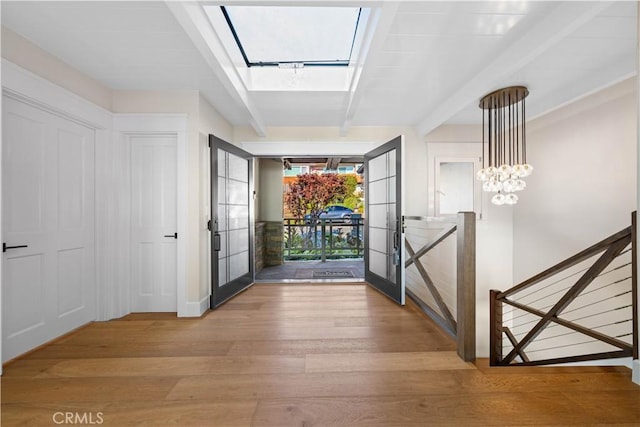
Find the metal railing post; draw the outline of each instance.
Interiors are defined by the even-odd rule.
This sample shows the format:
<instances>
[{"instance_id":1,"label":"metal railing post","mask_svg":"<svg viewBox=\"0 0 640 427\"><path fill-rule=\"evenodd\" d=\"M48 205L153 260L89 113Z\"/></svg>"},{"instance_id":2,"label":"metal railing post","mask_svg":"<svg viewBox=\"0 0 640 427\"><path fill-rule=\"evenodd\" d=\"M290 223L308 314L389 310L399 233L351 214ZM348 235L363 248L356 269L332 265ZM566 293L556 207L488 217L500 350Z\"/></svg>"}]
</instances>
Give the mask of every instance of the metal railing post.
<instances>
[{"instance_id":1,"label":"metal railing post","mask_svg":"<svg viewBox=\"0 0 640 427\"><path fill-rule=\"evenodd\" d=\"M322 219L321 222L321 262L326 262L326 245L325 238L326 224L324 219Z\"/></svg>"}]
</instances>

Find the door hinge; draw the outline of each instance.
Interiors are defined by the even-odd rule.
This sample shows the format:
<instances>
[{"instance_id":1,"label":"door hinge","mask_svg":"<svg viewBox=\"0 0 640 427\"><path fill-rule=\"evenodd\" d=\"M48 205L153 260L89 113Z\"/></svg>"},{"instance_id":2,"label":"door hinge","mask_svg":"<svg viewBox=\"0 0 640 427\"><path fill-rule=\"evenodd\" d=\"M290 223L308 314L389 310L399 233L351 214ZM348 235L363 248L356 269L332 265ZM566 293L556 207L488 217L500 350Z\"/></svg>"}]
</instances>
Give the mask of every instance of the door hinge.
<instances>
[{"instance_id":1,"label":"door hinge","mask_svg":"<svg viewBox=\"0 0 640 427\"><path fill-rule=\"evenodd\" d=\"M212 225L211 220L208 220L207 223L207 228L210 232L212 229Z\"/></svg>"}]
</instances>

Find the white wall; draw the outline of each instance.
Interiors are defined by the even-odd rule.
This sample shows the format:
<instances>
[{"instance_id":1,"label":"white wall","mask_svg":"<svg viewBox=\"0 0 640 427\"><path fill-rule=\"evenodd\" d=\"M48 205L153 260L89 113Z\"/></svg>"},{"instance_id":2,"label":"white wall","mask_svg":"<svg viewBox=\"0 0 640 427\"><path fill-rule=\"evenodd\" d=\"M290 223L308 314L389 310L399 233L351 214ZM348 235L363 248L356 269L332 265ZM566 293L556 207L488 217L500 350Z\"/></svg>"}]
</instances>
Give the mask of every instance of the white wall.
<instances>
[{"instance_id":1,"label":"white wall","mask_svg":"<svg viewBox=\"0 0 640 427\"><path fill-rule=\"evenodd\" d=\"M187 302L199 302L201 298L199 290L200 277L200 237L199 232L200 190L200 168L199 111L199 95L197 91L113 91L112 108L114 113L186 113L188 118L186 161L187 211L185 240L186 246L186 270Z\"/></svg>"},{"instance_id":2,"label":"white wall","mask_svg":"<svg viewBox=\"0 0 640 427\"><path fill-rule=\"evenodd\" d=\"M198 101L198 146L199 202L199 211L197 224L199 240L199 278L198 297L202 305L208 307L208 298L211 292L211 284L210 233L206 224L211 217L210 166L210 151L208 145L208 135L212 134L231 143L233 138L233 126L217 112L205 98L200 95Z\"/></svg>"},{"instance_id":3,"label":"white wall","mask_svg":"<svg viewBox=\"0 0 640 427\"><path fill-rule=\"evenodd\" d=\"M527 186L514 210L514 283L524 280L629 225L632 211L636 210L636 163L637 137L636 86L635 79L630 79L552 112L527 124L527 160L534 168L534 172L527 180Z\"/></svg>"},{"instance_id":4,"label":"white wall","mask_svg":"<svg viewBox=\"0 0 640 427\"><path fill-rule=\"evenodd\" d=\"M631 213L637 206L636 170L637 146L636 123L636 79L630 79L533 120L527 122L527 145L528 161L536 169L527 182L527 189L522 192L519 203L512 207L491 205L487 197L483 198L483 219L477 222L477 357L488 357L488 296L490 289L504 290L524 280L629 225ZM427 142L442 142L457 143L461 157L468 149L469 142L479 142L481 135L479 126L441 126L426 137Z\"/></svg>"},{"instance_id":5,"label":"white wall","mask_svg":"<svg viewBox=\"0 0 640 427\"><path fill-rule=\"evenodd\" d=\"M1 43L2 57L62 87L107 110L111 110L111 92L109 88L85 75L74 68L30 42L8 28L2 27L1 32Z\"/></svg>"},{"instance_id":6,"label":"white wall","mask_svg":"<svg viewBox=\"0 0 640 427\"><path fill-rule=\"evenodd\" d=\"M506 289L512 284L512 209L508 206L496 206L491 204L489 198L482 194L479 209L482 213L482 219L477 215L476 234L476 351L477 357L489 357L489 290L494 289ZM437 156L468 158L478 156L481 152L481 141L482 135L480 126L462 125L445 125L436 129L425 137L428 158L433 159ZM428 174L430 181L426 184L431 190L429 197L430 215L434 212L433 182L435 178L433 174ZM432 160L428 166L430 170L434 169ZM451 145L447 151L447 145Z\"/></svg>"}]
</instances>

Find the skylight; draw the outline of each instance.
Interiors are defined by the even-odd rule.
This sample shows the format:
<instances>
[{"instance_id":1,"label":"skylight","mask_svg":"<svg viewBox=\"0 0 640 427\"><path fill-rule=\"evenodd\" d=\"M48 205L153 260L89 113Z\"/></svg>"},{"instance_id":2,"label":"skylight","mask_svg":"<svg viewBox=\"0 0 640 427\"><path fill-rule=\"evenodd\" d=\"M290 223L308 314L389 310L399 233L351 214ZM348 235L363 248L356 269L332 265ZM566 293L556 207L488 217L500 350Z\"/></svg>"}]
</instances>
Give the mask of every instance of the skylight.
<instances>
[{"instance_id":1,"label":"skylight","mask_svg":"<svg viewBox=\"0 0 640 427\"><path fill-rule=\"evenodd\" d=\"M248 66L267 66L298 67L303 65L349 65L360 15L360 8L346 7L277 7L255 6L220 6L247 65Z\"/></svg>"}]
</instances>

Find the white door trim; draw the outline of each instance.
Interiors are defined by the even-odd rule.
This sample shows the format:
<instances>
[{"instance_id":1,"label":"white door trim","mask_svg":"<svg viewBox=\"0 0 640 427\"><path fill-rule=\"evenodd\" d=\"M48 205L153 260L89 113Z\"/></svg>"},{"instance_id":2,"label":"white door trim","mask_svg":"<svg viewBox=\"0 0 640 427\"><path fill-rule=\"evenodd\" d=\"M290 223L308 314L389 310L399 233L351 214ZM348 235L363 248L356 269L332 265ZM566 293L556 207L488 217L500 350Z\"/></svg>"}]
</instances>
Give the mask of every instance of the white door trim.
<instances>
[{"instance_id":1,"label":"white door trim","mask_svg":"<svg viewBox=\"0 0 640 427\"><path fill-rule=\"evenodd\" d=\"M187 114L114 114L114 132L121 145L120 150L121 160L126 160L121 164L128 165L129 137L133 135L175 135L177 139L177 228L178 235L177 246L177 313L178 317L189 316L189 306L187 302L186 275L187 201L186 183L187 133L188 118ZM123 203L128 204L130 188L127 183L121 183L121 197L127 197L126 201L121 199ZM123 236L127 241L121 243L123 248L129 248L130 239L128 227ZM127 179L129 172L122 170L121 177ZM120 218L128 223L130 219ZM126 286L126 293L130 286Z\"/></svg>"}]
</instances>

